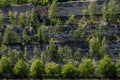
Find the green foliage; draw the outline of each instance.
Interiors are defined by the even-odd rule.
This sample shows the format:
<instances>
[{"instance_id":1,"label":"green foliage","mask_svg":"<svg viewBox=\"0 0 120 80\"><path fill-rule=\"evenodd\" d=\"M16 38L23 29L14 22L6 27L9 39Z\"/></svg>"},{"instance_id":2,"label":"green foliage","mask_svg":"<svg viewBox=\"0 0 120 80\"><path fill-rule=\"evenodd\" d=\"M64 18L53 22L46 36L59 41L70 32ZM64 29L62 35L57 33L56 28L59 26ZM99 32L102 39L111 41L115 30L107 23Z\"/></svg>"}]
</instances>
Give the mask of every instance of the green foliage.
<instances>
[{"instance_id":1,"label":"green foliage","mask_svg":"<svg viewBox=\"0 0 120 80\"><path fill-rule=\"evenodd\" d=\"M119 76L120 72L120 62L119 60L116 64L117 73Z\"/></svg>"},{"instance_id":2,"label":"green foliage","mask_svg":"<svg viewBox=\"0 0 120 80\"><path fill-rule=\"evenodd\" d=\"M108 11L108 21L113 23L114 22L118 21L117 20L118 14L118 5L117 5L115 0L110 0L108 4L108 8L107 13Z\"/></svg>"},{"instance_id":3,"label":"green foliage","mask_svg":"<svg viewBox=\"0 0 120 80\"><path fill-rule=\"evenodd\" d=\"M49 34L46 29L46 27L42 25L42 26L39 27L37 31L36 38L37 36L37 41L42 42L40 43L47 42L49 41Z\"/></svg>"},{"instance_id":4,"label":"green foliage","mask_svg":"<svg viewBox=\"0 0 120 80\"><path fill-rule=\"evenodd\" d=\"M28 43L30 40L30 38L27 33L26 30L23 30L22 35L22 39L24 43Z\"/></svg>"},{"instance_id":5,"label":"green foliage","mask_svg":"<svg viewBox=\"0 0 120 80\"><path fill-rule=\"evenodd\" d=\"M70 25L75 24L75 16L74 15L70 15L68 21L65 23Z\"/></svg>"},{"instance_id":6,"label":"green foliage","mask_svg":"<svg viewBox=\"0 0 120 80\"><path fill-rule=\"evenodd\" d=\"M40 60L38 59L34 60L34 61L30 67L30 76L37 78L41 78L43 73L43 66Z\"/></svg>"},{"instance_id":7,"label":"green foliage","mask_svg":"<svg viewBox=\"0 0 120 80\"><path fill-rule=\"evenodd\" d=\"M34 59L36 59L40 57L40 53L37 47L34 47L33 53L34 51L34 57L33 55Z\"/></svg>"},{"instance_id":8,"label":"green foliage","mask_svg":"<svg viewBox=\"0 0 120 80\"><path fill-rule=\"evenodd\" d=\"M0 23L4 22L3 21L3 14L1 10L0 11Z\"/></svg>"},{"instance_id":9,"label":"green foliage","mask_svg":"<svg viewBox=\"0 0 120 80\"><path fill-rule=\"evenodd\" d=\"M62 62L64 57L64 49L63 48L59 46L57 51L59 60L59 62Z\"/></svg>"},{"instance_id":10,"label":"green foliage","mask_svg":"<svg viewBox=\"0 0 120 80\"><path fill-rule=\"evenodd\" d=\"M89 3L88 10L89 8L90 19L91 21L95 21L96 19L96 6L95 2L90 1L92 2Z\"/></svg>"},{"instance_id":11,"label":"green foliage","mask_svg":"<svg viewBox=\"0 0 120 80\"><path fill-rule=\"evenodd\" d=\"M1 0L0 5L0 6L4 6L6 1L7 0Z\"/></svg>"},{"instance_id":12,"label":"green foliage","mask_svg":"<svg viewBox=\"0 0 120 80\"><path fill-rule=\"evenodd\" d=\"M73 54L71 47L67 46L64 46L64 61L66 62L73 61L73 59L72 52Z\"/></svg>"},{"instance_id":13,"label":"green foliage","mask_svg":"<svg viewBox=\"0 0 120 80\"><path fill-rule=\"evenodd\" d=\"M0 61L0 73L4 76L5 75L9 76L12 72L12 68L11 68L9 60L6 56L2 56L1 60Z\"/></svg>"},{"instance_id":14,"label":"green foliage","mask_svg":"<svg viewBox=\"0 0 120 80\"><path fill-rule=\"evenodd\" d=\"M86 20L87 10L85 9L83 9L82 12L83 19Z\"/></svg>"},{"instance_id":15,"label":"green foliage","mask_svg":"<svg viewBox=\"0 0 120 80\"><path fill-rule=\"evenodd\" d=\"M55 44L53 39L51 39L49 44L50 45L46 46L46 50L48 55L48 60L51 60L49 61L53 60L52 61L55 60L56 56L55 58L56 48L56 44Z\"/></svg>"},{"instance_id":16,"label":"green foliage","mask_svg":"<svg viewBox=\"0 0 120 80\"><path fill-rule=\"evenodd\" d=\"M25 26L25 22L24 15L23 13L20 13L18 17L18 25L21 26Z\"/></svg>"},{"instance_id":17,"label":"green foliage","mask_svg":"<svg viewBox=\"0 0 120 80\"><path fill-rule=\"evenodd\" d=\"M106 46L107 48L106 39L105 37L104 37L101 44L100 49L101 50L99 50L102 55L102 56L107 55L107 51Z\"/></svg>"},{"instance_id":18,"label":"green foliage","mask_svg":"<svg viewBox=\"0 0 120 80\"><path fill-rule=\"evenodd\" d=\"M116 76L116 70L115 65L111 62L111 58L107 55L105 55L103 59L101 59L96 69L97 73L105 76L110 77Z\"/></svg>"},{"instance_id":19,"label":"green foliage","mask_svg":"<svg viewBox=\"0 0 120 80\"><path fill-rule=\"evenodd\" d=\"M28 60L28 51L26 45L24 48L24 55L23 53L24 60Z\"/></svg>"},{"instance_id":20,"label":"green foliage","mask_svg":"<svg viewBox=\"0 0 120 80\"><path fill-rule=\"evenodd\" d=\"M79 41L85 38L85 27L80 25L79 26L74 32L74 35L76 40Z\"/></svg>"},{"instance_id":21,"label":"green foliage","mask_svg":"<svg viewBox=\"0 0 120 80\"><path fill-rule=\"evenodd\" d=\"M104 5L103 3L102 12L102 17L104 22L108 21L107 20L107 16L108 12L107 11L107 7L106 2Z\"/></svg>"},{"instance_id":22,"label":"green foliage","mask_svg":"<svg viewBox=\"0 0 120 80\"><path fill-rule=\"evenodd\" d=\"M15 12L9 11L9 18L10 16L9 22L14 25L16 24L16 20L17 16L18 13L14 11Z\"/></svg>"},{"instance_id":23,"label":"green foliage","mask_svg":"<svg viewBox=\"0 0 120 80\"><path fill-rule=\"evenodd\" d=\"M18 60L13 69L14 75L21 77L23 77L27 76L27 67L23 60L22 59L18 59Z\"/></svg>"},{"instance_id":24,"label":"green foliage","mask_svg":"<svg viewBox=\"0 0 120 80\"><path fill-rule=\"evenodd\" d=\"M60 26L62 22L58 19L58 20L55 26L54 31L55 33L60 32L62 32L62 30Z\"/></svg>"},{"instance_id":25,"label":"green foliage","mask_svg":"<svg viewBox=\"0 0 120 80\"><path fill-rule=\"evenodd\" d=\"M78 68L78 70L81 76L86 76L93 75L95 70L94 64L93 63L91 59L87 58L83 58L82 60L82 64L81 62Z\"/></svg>"},{"instance_id":26,"label":"green foliage","mask_svg":"<svg viewBox=\"0 0 120 80\"><path fill-rule=\"evenodd\" d=\"M90 57L92 58L93 57L97 59L98 59L102 56L99 54L99 50L100 42L98 37L92 37L89 42L89 49Z\"/></svg>"},{"instance_id":27,"label":"green foliage","mask_svg":"<svg viewBox=\"0 0 120 80\"><path fill-rule=\"evenodd\" d=\"M4 34L3 39L3 43L8 44L10 39L10 32L11 28L8 26L5 31Z\"/></svg>"},{"instance_id":28,"label":"green foliage","mask_svg":"<svg viewBox=\"0 0 120 80\"><path fill-rule=\"evenodd\" d=\"M74 54L74 60L81 61L82 55L80 55L82 51L79 47L76 52Z\"/></svg>"},{"instance_id":29,"label":"green foliage","mask_svg":"<svg viewBox=\"0 0 120 80\"><path fill-rule=\"evenodd\" d=\"M2 44L0 50L0 54L3 55L7 55L8 51L8 47L6 45Z\"/></svg>"},{"instance_id":30,"label":"green foliage","mask_svg":"<svg viewBox=\"0 0 120 80\"><path fill-rule=\"evenodd\" d=\"M61 74L60 73L60 69L59 65L53 62L50 62L46 64L45 67L45 72L49 75L53 75L53 76Z\"/></svg>"},{"instance_id":31,"label":"green foliage","mask_svg":"<svg viewBox=\"0 0 120 80\"><path fill-rule=\"evenodd\" d=\"M17 33L13 31L12 31L10 26L7 26L7 28L5 30L3 38L3 43L6 44L12 43L16 43L20 42L20 36L17 34L19 33Z\"/></svg>"},{"instance_id":32,"label":"green foliage","mask_svg":"<svg viewBox=\"0 0 120 80\"><path fill-rule=\"evenodd\" d=\"M51 20L52 19L56 18L57 12L56 14L57 8L57 4L58 0L53 0L51 5L50 8L48 16Z\"/></svg>"},{"instance_id":33,"label":"green foliage","mask_svg":"<svg viewBox=\"0 0 120 80\"><path fill-rule=\"evenodd\" d=\"M76 75L76 71L77 71L75 66L71 63L67 63L62 67L61 72L61 73L64 78L74 78Z\"/></svg>"}]
</instances>

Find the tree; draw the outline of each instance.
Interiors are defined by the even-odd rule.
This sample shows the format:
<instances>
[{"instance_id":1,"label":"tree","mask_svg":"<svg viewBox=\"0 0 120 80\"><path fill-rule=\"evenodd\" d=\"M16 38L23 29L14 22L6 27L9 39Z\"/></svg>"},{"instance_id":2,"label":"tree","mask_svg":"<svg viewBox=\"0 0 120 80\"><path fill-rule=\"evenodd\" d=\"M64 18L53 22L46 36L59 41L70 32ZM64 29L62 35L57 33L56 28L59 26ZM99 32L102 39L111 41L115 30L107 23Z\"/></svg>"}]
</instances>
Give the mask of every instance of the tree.
<instances>
[{"instance_id":1,"label":"tree","mask_svg":"<svg viewBox=\"0 0 120 80\"><path fill-rule=\"evenodd\" d=\"M118 17L118 5L117 5L115 0L110 0L108 4L108 11L107 9L108 15L108 21L114 23L112 22L116 22Z\"/></svg>"},{"instance_id":2,"label":"tree","mask_svg":"<svg viewBox=\"0 0 120 80\"><path fill-rule=\"evenodd\" d=\"M52 76L56 76L60 74L60 66L57 64L53 62L50 62L46 64L45 67L45 71L48 75Z\"/></svg>"},{"instance_id":3,"label":"tree","mask_svg":"<svg viewBox=\"0 0 120 80\"><path fill-rule=\"evenodd\" d=\"M88 10L84 9L82 11L83 20L86 20L87 11Z\"/></svg>"},{"instance_id":4,"label":"tree","mask_svg":"<svg viewBox=\"0 0 120 80\"><path fill-rule=\"evenodd\" d=\"M107 20L107 16L108 12L107 11L107 7L106 2L104 5L103 3L102 12L102 17L104 22L108 21Z\"/></svg>"},{"instance_id":5,"label":"tree","mask_svg":"<svg viewBox=\"0 0 120 80\"><path fill-rule=\"evenodd\" d=\"M0 54L3 55L7 55L8 51L8 47L6 45L2 44L0 50Z\"/></svg>"},{"instance_id":6,"label":"tree","mask_svg":"<svg viewBox=\"0 0 120 80\"><path fill-rule=\"evenodd\" d=\"M65 60L64 58L65 62L73 61L72 51L71 47L70 47L66 45L65 47L64 45L64 56Z\"/></svg>"},{"instance_id":7,"label":"tree","mask_svg":"<svg viewBox=\"0 0 120 80\"><path fill-rule=\"evenodd\" d=\"M21 26L25 26L25 22L24 15L23 13L20 13L18 17L18 25Z\"/></svg>"},{"instance_id":8,"label":"tree","mask_svg":"<svg viewBox=\"0 0 120 80\"><path fill-rule=\"evenodd\" d=\"M54 29L55 33L60 32L62 31L61 26L60 28L61 23L62 22L58 19Z\"/></svg>"},{"instance_id":9,"label":"tree","mask_svg":"<svg viewBox=\"0 0 120 80\"><path fill-rule=\"evenodd\" d=\"M71 63L67 63L62 67L61 72L62 76L65 78L74 78L76 75L76 67Z\"/></svg>"},{"instance_id":10,"label":"tree","mask_svg":"<svg viewBox=\"0 0 120 80\"><path fill-rule=\"evenodd\" d=\"M101 44L100 49L99 51L102 56L107 55L107 51L106 47L107 49L106 38L104 37Z\"/></svg>"},{"instance_id":11,"label":"tree","mask_svg":"<svg viewBox=\"0 0 120 80\"><path fill-rule=\"evenodd\" d=\"M116 75L116 70L115 65L111 62L111 58L107 55L105 55L103 59L99 60L101 61L99 62L97 67L96 70L97 73L108 77L115 77Z\"/></svg>"},{"instance_id":12,"label":"tree","mask_svg":"<svg viewBox=\"0 0 120 80\"><path fill-rule=\"evenodd\" d=\"M6 0L1 0L0 5L1 6L5 6L5 4Z\"/></svg>"},{"instance_id":13,"label":"tree","mask_svg":"<svg viewBox=\"0 0 120 80\"><path fill-rule=\"evenodd\" d=\"M91 59L93 56L95 59L99 59L101 56L99 52L99 50L100 42L98 37L92 37L89 42L89 51Z\"/></svg>"},{"instance_id":14,"label":"tree","mask_svg":"<svg viewBox=\"0 0 120 80\"><path fill-rule=\"evenodd\" d=\"M93 63L91 59L87 58L84 58L83 57L82 62L83 63L79 64L78 70L81 76L86 76L93 75L95 70L94 64Z\"/></svg>"},{"instance_id":15,"label":"tree","mask_svg":"<svg viewBox=\"0 0 120 80\"><path fill-rule=\"evenodd\" d=\"M23 78L23 77L27 76L27 67L23 60L22 59L18 59L18 60L13 69L13 71L15 75Z\"/></svg>"},{"instance_id":16,"label":"tree","mask_svg":"<svg viewBox=\"0 0 120 80\"><path fill-rule=\"evenodd\" d=\"M3 19L3 14L1 10L0 11L0 25L2 23Z\"/></svg>"},{"instance_id":17,"label":"tree","mask_svg":"<svg viewBox=\"0 0 120 80\"><path fill-rule=\"evenodd\" d=\"M74 32L75 39L79 41L80 40L84 39L85 35L85 27L80 25L79 26Z\"/></svg>"},{"instance_id":18,"label":"tree","mask_svg":"<svg viewBox=\"0 0 120 80\"><path fill-rule=\"evenodd\" d=\"M116 64L117 73L119 76L120 72L120 62L119 60Z\"/></svg>"},{"instance_id":19,"label":"tree","mask_svg":"<svg viewBox=\"0 0 120 80\"><path fill-rule=\"evenodd\" d=\"M30 67L30 76L34 77L35 78L41 78L43 73L43 66L40 60L39 59L35 59L31 66Z\"/></svg>"},{"instance_id":20,"label":"tree","mask_svg":"<svg viewBox=\"0 0 120 80\"><path fill-rule=\"evenodd\" d=\"M69 15L69 18L67 22L66 23L70 25L75 24L75 16L73 15Z\"/></svg>"},{"instance_id":21,"label":"tree","mask_svg":"<svg viewBox=\"0 0 120 80\"><path fill-rule=\"evenodd\" d=\"M37 22L36 24L37 20L36 22L35 10L33 8L30 15L30 21L29 26L32 27L36 26Z\"/></svg>"},{"instance_id":22,"label":"tree","mask_svg":"<svg viewBox=\"0 0 120 80\"><path fill-rule=\"evenodd\" d=\"M34 55L34 59L36 59L40 57L40 53L37 47L34 47L34 51L33 49Z\"/></svg>"},{"instance_id":23,"label":"tree","mask_svg":"<svg viewBox=\"0 0 120 80\"><path fill-rule=\"evenodd\" d=\"M9 43L10 33L11 28L8 26L5 30L3 38L3 43L8 44Z\"/></svg>"},{"instance_id":24,"label":"tree","mask_svg":"<svg viewBox=\"0 0 120 80\"><path fill-rule=\"evenodd\" d=\"M82 57L82 55L80 55L82 51L79 47L76 52L74 54L74 60L80 61Z\"/></svg>"},{"instance_id":25,"label":"tree","mask_svg":"<svg viewBox=\"0 0 120 80\"><path fill-rule=\"evenodd\" d=\"M48 59L51 61L54 61L56 58L55 54L56 52L56 46L53 39L51 39L49 44L50 45L46 46L46 50L48 55Z\"/></svg>"},{"instance_id":26,"label":"tree","mask_svg":"<svg viewBox=\"0 0 120 80\"><path fill-rule=\"evenodd\" d=\"M49 40L49 34L46 29L45 26L40 26L38 29L36 36L37 37L37 41L38 41L42 44L44 42L48 42Z\"/></svg>"},{"instance_id":27,"label":"tree","mask_svg":"<svg viewBox=\"0 0 120 80\"><path fill-rule=\"evenodd\" d=\"M25 60L28 60L28 51L26 45L24 48L24 55L23 56Z\"/></svg>"},{"instance_id":28,"label":"tree","mask_svg":"<svg viewBox=\"0 0 120 80\"><path fill-rule=\"evenodd\" d=\"M27 33L26 30L23 30L22 35L22 39L24 43L28 43L30 40L30 38Z\"/></svg>"},{"instance_id":29,"label":"tree","mask_svg":"<svg viewBox=\"0 0 120 80\"><path fill-rule=\"evenodd\" d=\"M57 12L56 14L57 10L57 4L58 0L53 0L51 6L50 7L49 14L48 15L50 19L52 19L56 18Z\"/></svg>"},{"instance_id":30,"label":"tree","mask_svg":"<svg viewBox=\"0 0 120 80\"><path fill-rule=\"evenodd\" d=\"M14 25L16 24L16 20L17 16L18 13L14 11L15 12L9 11L9 18L10 16L9 22Z\"/></svg>"},{"instance_id":31,"label":"tree","mask_svg":"<svg viewBox=\"0 0 120 80\"><path fill-rule=\"evenodd\" d=\"M3 42L4 44L15 43L20 42L20 38L18 34L19 33L17 33L13 31L12 31L10 26L7 26L7 28L5 30L3 38Z\"/></svg>"},{"instance_id":32,"label":"tree","mask_svg":"<svg viewBox=\"0 0 120 80\"><path fill-rule=\"evenodd\" d=\"M96 6L95 2L90 1L88 8L89 9L90 19L91 21L95 21L96 19Z\"/></svg>"},{"instance_id":33,"label":"tree","mask_svg":"<svg viewBox=\"0 0 120 80\"><path fill-rule=\"evenodd\" d=\"M30 18L31 14L30 13L32 12L26 11L25 14L25 25L28 26L32 23L30 23Z\"/></svg>"},{"instance_id":34,"label":"tree","mask_svg":"<svg viewBox=\"0 0 120 80\"><path fill-rule=\"evenodd\" d=\"M12 69L8 58L6 56L2 56L1 60L0 61L0 73L5 77L6 75L6 77L10 76L11 72L12 74Z\"/></svg>"},{"instance_id":35,"label":"tree","mask_svg":"<svg viewBox=\"0 0 120 80\"><path fill-rule=\"evenodd\" d=\"M64 49L63 48L59 46L57 52L59 60L59 62L62 62L64 58Z\"/></svg>"}]
</instances>

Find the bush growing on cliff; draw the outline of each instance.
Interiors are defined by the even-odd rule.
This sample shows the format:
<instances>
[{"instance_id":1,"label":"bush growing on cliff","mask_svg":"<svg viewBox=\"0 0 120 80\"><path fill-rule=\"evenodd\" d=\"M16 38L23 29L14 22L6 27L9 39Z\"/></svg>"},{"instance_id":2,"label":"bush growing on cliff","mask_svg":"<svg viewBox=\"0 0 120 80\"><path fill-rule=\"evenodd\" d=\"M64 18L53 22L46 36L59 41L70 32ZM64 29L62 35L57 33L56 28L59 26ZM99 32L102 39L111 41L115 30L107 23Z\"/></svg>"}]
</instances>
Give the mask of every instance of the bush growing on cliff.
<instances>
[{"instance_id":1,"label":"bush growing on cliff","mask_svg":"<svg viewBox=\"0 0 120 80\"><path fill-rule=\"evenodd\" d=\"M17 77L22 77L22 78L27 76L27 67L23 60L22 59L18 59L18 60L13 69L14 75L19 76Z\"/></svg>"},{"instance_id":2,"label":"bush growing on cliff","mask_svg":"<svg viewBox=\"0 0 120 80\"><path fill-rule=\"evenodd\" d=\"M86 77L94 74L95 68L93 63L91 59L87 58L83 58L82 60L82 64L81 62L78 68L78 69L80 76L86 76Z\"/></svg>"},{"instance_id":3,"label":"bush growing on cliff","mask_svg":"<svg viewBox=\"0 0 120 80\"><path fill-rule=\"evenodd\" d=\"M52 20L56 18L57 12L56 14L57 10L57 4L58 0L53 0L52 4L51 4L48 16L50 20Z\"/></svg>"},{"instance_id":4,"label":"bush growing on cliff","mask_svg":"<svg viewBox=\"0 0 120 80\"><path fill-rule=\"evenodd\" d=\"M51 39L50 42L46 47L47 54L48 56L48 60L53 61L57 60L56 59L56 55L55 57L56 51L56 47L57 47L53 39Z\"/></svg>"},{"instance_id":5,"label":"bush growing on cliff","mask_svg":"<svg viewBox=\"0 0 120 80\"><path fill-rule=\"evenodd\" d=\"M45 42L48 42L49 40L49 34L46 29L46 27L42 25L41 27L40 25L37 31L36 37L38 42L42 43L41 44Z\"/></svg>"},{"instance_id":6,"label":"bush growing on cliff","mask_svg":"<svg viewBox=\"0 0 120 80\"><path fill-rule=\"evenodd\" d=\"M0 25L3 21L3 14L1 10L0 11Z\"/></svg>"},{"instance_id":7,"label":"bush growing on cliff","mask_svg":"<svg viewBox=\"0 0 120 80\"><path fill-rule=\"evenodd\" d=\"M53 63L55 62L50 62L46 64L45 67L45 72L50 76L56 76L60 74L60 68L59 64Z\"/></svg>"},{"instance_id":8,"label":"bush growing on cliff","mask_svg":"<svg viewBox=\"0 0 120 80\"><path fill-rule=\"evenodd\" d=\"M97 73L104 76L109 77L115 77L116 75L116 70L115 65L111 62L111 58L107 55L105 55L103 59L101 59L96 69Z\"/></svg>"},{"instance_id":9,"label":"bush growing on cliff","mask_svg":"<svg viewBox=\"0 0 120 80\"><path fill-rule=\"evenodd\" d=\"M75 66L71 63L67 63L62 67L61 71L61 75L62 73L63 78L75 78L77 71Z\"/></svg>"},{"instance_id":10,"label":"bush growing on cliff","mask_svg":"<svg viewBox=\"0 0 120 80\"><path fill-rule=\"evenodd\" d=\"M118 5L117 5L115 0L110 0L108 4L108 11L107 9L108 15L108 21L114 23L112 22L116 22L118 17Z\"/></svg>"},{"instance_id":11,"label":"bush growing on cliff","mask_svg":"<svg viewBox=\"0 0 120 80\"><path fill-rule=\"evenodd\" d=\"M75 16L73 15L69 15L69 18L67 22L65 23L70 25L75 24Z\"/></svg>"},{"instance_id":12,"label":"bush growing on cliff","mask_svg":"<svg viewBox=\"0 0 120 80\"><path fill-rule=\"evenodd\" d=\"M16 24L17 20L16 22L17 16L18 13L15 11L14 12L10 11L9 12L9 18L10 16L9 22L14 25L16 25Z\"/></svg>"},{"instance_id":13,"label":"bush growing on cliff","mask_svg":"<svg viewBox=\"0 0 120 80\"><path fill-rule=\"evenodd\" d=\"M43 66L40 60L38 59L34 60L34 61L31 66L30 69L30 76L32 76L34 78L41 78L43 73Z\"/></svg>"},{"instance_id":14,"label":"bush growing on cliff","mask_svg":"<svg viewBox=\"0 0 120 80\"><path fill-rule=\"evenodd\" d=\"M1 60L0 58L0 73L5 77L6 76L10 76L11 73L12 75L12 69L10 65L9 59L5 56L2 56Z\"/></svg>"},{"instance_id":15,"label":"bush growing on cliff","mask_svg":"<svg viewBox=\"0 0 120 80\"><path fill-rule=\"evenodd\" d=\"M89 3L88 10L89 8L90 19L92 22L96 20L96 6L95 2L90 1L92 2Z\"/></svg>"}]
</instances>

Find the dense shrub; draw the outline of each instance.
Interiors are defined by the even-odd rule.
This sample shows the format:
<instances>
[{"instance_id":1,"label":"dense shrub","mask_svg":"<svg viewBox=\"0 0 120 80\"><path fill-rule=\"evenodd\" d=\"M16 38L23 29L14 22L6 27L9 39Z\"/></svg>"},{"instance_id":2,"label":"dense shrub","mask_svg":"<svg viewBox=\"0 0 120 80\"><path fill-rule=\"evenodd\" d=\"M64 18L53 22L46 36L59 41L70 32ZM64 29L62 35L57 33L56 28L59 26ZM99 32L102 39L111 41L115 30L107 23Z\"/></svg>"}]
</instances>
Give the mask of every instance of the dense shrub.
<instances>
[{"instance_id":1,"label":"dense shrub","mask_svg":"<svg viewBox=\"0 0 120 80\"><path fill-rule=\"evenodd\" d=\"M19 59L15 65L13 69L14 75L19 76L17 77L22 77L22 78L27 76L28 75L27 72L27 67L23 60L21 59Z\"/></svg>"},{"instance_id":2,"label":"dense shrub","mask_svg":"<svg viewBox=\"0 0 120 80\"><path fill-rule=\"evenodd\" d=\"M63 78L75 78L77 73L76 67L71 63L67 63L62 67L61 71L61 75L62 73Z\"/></svg>"},{"instance_id":3,"label":"dense shrub","mask_svg":"<svg viewBox=\"0 0 120 80\"><path fill-rule=\"evenodd\" d=\"M45 67L45 71L48 75L52 76L56 76L60 74L60 68L59 64L57 64L53 62L50 62L46 64Z\"/></svg>"},{"instance_id":4,"label":"dense shrub","mask_svg":"<svg viewBox=\"0 0 120 80\"><path fill-rule=\"evenodd\" d=\"M41 78L43 73L43 66L40 60L38 59L34 60L34 61L31 66L30 69L30 76L32 76L34 78Z\"/></svg>"},{"instance_id":5,"label":"dense shrub","mask_svg":"<svg viewBox=\"0 0 120 80\"><path fill-rule=\"evenodd\" d=\"M115 77L116 75L116 70L115 66L111 61L110 57L107 55L105 55L103 59L101 59L96 69L97 73L106 77Z\"/></svg>"},{"instance_id":6,"label":"dense shrub","mask_svg":"<svg viewBox=\"0 0 120 80\"><path fill-rule=\"evenodd\" d=\"M119 60L116 64L117 74L120 75L120 62Z\"/></svg>"},{"instance_id":7,"label":"dense shrub","mask_svg":"<svg viewBox=\"0 0 120 80\"><path fill-rule=\"evenodd\" d=\"M6 56L2 56L2 58L0 60L0 72L5 78L5 76L9 77L10 75L11 73L12 75L12 66L11 68L9 60Z\"/></svg>"},{"instance_id":8,"label":"dense shrub","mask_svg":"<svg viewBox=\"0 0 120 80\"><path fill-rule=\"evenodd\" d=\"M82 60L82 64L81 62L78 68L78 70L80 74L80 76L87 76L95 74L94 73L95 68L93 63L91 59L87 58L83 58Z\"/></svg>"}]
</instances>

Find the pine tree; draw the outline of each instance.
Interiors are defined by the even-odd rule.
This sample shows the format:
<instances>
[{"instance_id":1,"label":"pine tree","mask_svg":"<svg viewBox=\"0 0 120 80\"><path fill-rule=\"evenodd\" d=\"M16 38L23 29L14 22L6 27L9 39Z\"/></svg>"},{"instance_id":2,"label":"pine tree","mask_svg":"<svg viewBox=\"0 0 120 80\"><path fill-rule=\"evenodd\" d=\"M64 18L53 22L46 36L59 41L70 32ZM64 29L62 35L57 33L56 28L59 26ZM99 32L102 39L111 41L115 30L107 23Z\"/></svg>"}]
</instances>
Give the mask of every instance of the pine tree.
<instances>
[{"instance_id":1,"label":"pine tree","mask_svg":"<svg viewBox=\"0 0 120 80\"><path fill-rule=\"evenodd\" d=\"M118 5L117 5L115 0L110 0L108 4L108 12L107 10L108 14L108 21L114 23L112 22L116 22L118 17Z\"/></svg>"},{"instance_id":2,"label":"pine tree","mask_svg":"<svg viewBox=\"0 0 120 80\"><path fill-rule=\"evenodd\" d=\"M56 14L57 6L57 0L53 0L51 6L50 7L49 14L48 15L50 19L56 18L57 12Z\"/></svg>"},{"instance_id":3,"label":"pine tree","mask_svg":"<svg viewBox=\"0 0 120 80\"><path fill-rule=\"evenodd\" d=\"M88 10L89 8L90 19L92 22L96 20L96 6L95 2L90 1L92 2L89 3Z\"/></svg>"},{"instance_id":4,"label":"pine tree","mask_svg":"<svg viewBox=\"0 0 120 80\"><path fill-rule=\"evenodd\" d=\"M15 10L14 12L10 11L9 12L9 18L10 16L9 22L14 25L16 24L16 21L17 15L18 14Z\"/></svg>"},{"instance_id":5,"label":"pine tree","mask_svg":"<svg viewBox=\"0 0 120 80\"><path fill-rule=\"evenodd\" d=\"M3 14L1 10L0 11L0 25L3 21Z\"/></svg>"},{"instance_id":6,"label":"pine tree","mask_svg":"<svg viewBox=\"0 0 120 80\"><path fill-rule=\"evenodd\" d=\"M40 60L38 59L34 60L34 61L30 67L30 76L32 76L34 78L41 78L43 73L43 66Z\"/></svg>"},{"instance_id":7,"label":"pine tree","mask_svg":"<svg viewBox=\"0 0 120 80\"><path fill-rule=\"evenodd\" d=\"M55 44L53 39L51 39L49 44L50 45L46 46L46 50L48 55L48 60L52 61L56 60L55 54L56 52L56 44Z\"/></svg>"},{"instance_id":8,"label":"pine tree","mask_svg":"<svg viewBox=\"0 0 120 80\"><path fill-rule=\"evenodd\" d=\"M18 59L18 60L13 69L14 75L18 76L23 78L23 77L27 76L27 67L23 60L22 59Z\"/></svg>"},{"instance_id":9,"label":"pine tree","mask_svg":"<svg viewBox=\"0 0 120 80\"><path fill-rule=\"evenodd\" d=\"M107 6L106 3L104 3L102 9L102 18L105 23L107 20L107 16L108 18L107 14L108 14L107 10Z\"/></svg>"}]
</instances>

